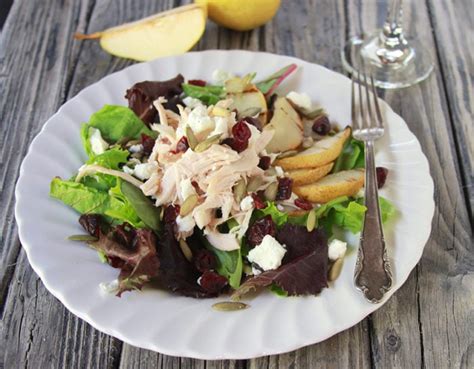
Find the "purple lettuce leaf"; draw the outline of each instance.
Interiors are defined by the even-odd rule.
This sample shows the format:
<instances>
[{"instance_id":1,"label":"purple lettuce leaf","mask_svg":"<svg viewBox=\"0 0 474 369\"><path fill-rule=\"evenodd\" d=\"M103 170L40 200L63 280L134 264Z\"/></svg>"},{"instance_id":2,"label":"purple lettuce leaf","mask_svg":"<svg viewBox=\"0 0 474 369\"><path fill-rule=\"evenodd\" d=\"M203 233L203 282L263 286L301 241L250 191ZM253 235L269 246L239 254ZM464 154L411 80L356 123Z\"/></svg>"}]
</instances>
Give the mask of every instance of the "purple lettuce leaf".
<instances>
[{"instance_id":1,"label":"purple lettuce leaf","mask_svg":"<svg viewBox=\"0 0 474 369\"><path fill-rule=\"evenodd\" d=\"M305 227L288 224L281 229L277 235L278 242L285 243L287 249L288 257L284 264L277 269L264 272L247 280L232 294L232 299L236 300L252 290L272 285L276 285L285 291L291 296L302 295L315 295L321 292L323 288L327 287L328 259L328 249L327 240L324 234L321 230L314 230L308 233Z\"/></svg>"},{"instance_id":2,"label":"purple lettuce leaf","mask_svg":"<svg viewBox=\"0 0 474 369\"><path fill-rule=\"evenodd\" d=\"M134 84L131 88L126 91L125 97L129 102L129 108L133 110L138 117L146 124L150 124L156 121L158 113L153 105L153 101L160 97L165 97L168 101L164 105L164 107L178 113L177 104L183 104L179 96L182 92L182 83L184 83L184 78L180 73L175 77L166 81L145 81Z\"/></svg>"}]
</instances>

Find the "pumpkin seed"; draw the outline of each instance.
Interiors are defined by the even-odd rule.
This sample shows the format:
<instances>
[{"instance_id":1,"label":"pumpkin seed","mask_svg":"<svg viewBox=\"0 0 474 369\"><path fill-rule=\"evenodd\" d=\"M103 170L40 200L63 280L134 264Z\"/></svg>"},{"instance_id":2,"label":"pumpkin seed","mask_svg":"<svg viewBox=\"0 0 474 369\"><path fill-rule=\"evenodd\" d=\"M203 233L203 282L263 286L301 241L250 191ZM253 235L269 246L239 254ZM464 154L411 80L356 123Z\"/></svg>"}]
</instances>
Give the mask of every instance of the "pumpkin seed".
<instances>
[{"instance_id":1,"label":"pumpkin seed","mask_svg":"<svg viewBox=\"0 0 474 369\"><path fill-rule=\"evenodd\" d=\"M186 136L188 141L189 147L193 150L198 145L198 141L191 127L187 126L186 129Z\"/></svg>"},{"instance_id":2,"label":"pumpkin seed","mask_svg":"<svg viewBox=\"0 0 474 369\"><path fill-rule=\"evenodd\" d=\"M234 311L241 310L245 309L249 307L249 305L242 302L230 301L222 301L224 302L219 302L212 305L212 309L219 311Z\"/></svg>"},{"instance_id":3,"label":"pumpkin seed","mask_svg":"<svg viewBox=\"0 0 474 369\"><path fill-rule=\"evenodd\" d=\"M236 201L236 202L240 203L240 202L245 196L247 192L247 187L245 183L244 179L239 179L236 183L233 189L234 197Z\"/></svg>"},{"instance_id":4,"label":"pumpkin seed","mask_svg":"<svg viewBox=\"0 0 474 369\"><path fill-rule=\"evenodd\" d=\"M265 172L265 175L268 176L277 176L278 173L277 172L275 168L273 167L268 168Z\"/></svg>"},{"instance_id":5,"label":"pumpkin seed","mask_svg":"<svg viewBox=\"0 0 474 369\"><path fill-rule=\"evenodd\" d=\"M281 159L293 156L297 154L299 152L295 150L290 150L285 152L284 152L278 155L277 158L277 159Z\"/></svg>"},{"instance_id":6,"label":"pumpkin seed","mask_svg":"<svg viewBox=\"0 0 474 369\"><path fill-rule=\"evenodd\" d=\"M126 144L125 146L128 148L134 145L141 144L141 140L129 140Z\"/></svg>"},{"instance_id":7,"label":"pumpkin seed","mask_svg":"<svg viewBox=\"0 0 474 369\"><path fill-rule=\"evenodd\" d=\"M310 211L308 214L307 218L306 227L308 232L310 232L315 229L316 223L316 215L314 211Z\"/></svg>"},{"instance_id":8,"label":"pumpkin seed","mask_svg":"<svg viewBox=\"0 0 474 369\"><path fill-rule=\"evenodd\" d=\"M188 196L183 203L180 208L180 216L183 217L187 215L195 208L198 203L199 197L198 199L198 195L194 194L193 194L189 196Z\"/></svg>"},{"instance_id":9,"label":"pumpkin seed","mask_svg":"<svg viewBox=\"0 0 474 369\"><path fill-rule=\"evenodd\" d=\"M330 269L329 273L328 278L329 281L333 281L337 279L341 273L342 269L343 263L344 258L342 256L335 261Z\"/></svg>"},{"instance_id":10,"label":"pumpkin seed","mask_svg":"<svg viewBox=\"0 0 474 369\"><path fill-rule=\"evenodd\" d=\"M194 149L195 152L199 153L204 151L211 147L214 144L218 143L220 138L222 134L217 134L210 137L196 145L196 146Z\"/></svg>"},{"instance_id":11,"label":"pumpkin seed","mask_svg":"<svg viewBox=\"0 0 474 369\"><path fill-rule=\"evenodd\" d=\"M142 153L144 152L138 152L136 153L132 153L131 156L133 158L140 160L142 159L144 154Z\"/></svg>"},{"instance_id":12,"label":"pumpkin seed","mask_svg":"<svg viewBox=\"0 0 474 369\"><path fill-rule=\"evenodd\" d=\"M247 185L247 191L250 192L255 192L264 182L262 178L260 177L252 177L249 181Z\"/></svg>"},{"instance_id":13,"label":"pumpkin seed","mask_svg":"<svg viewBox=\"0 0 474 369\"><path fill-rule=\"evenodd\" d=\"M270 201L274 201L276 197L278 189L278 184L277 182L273 182L265 189L264 194L266 200Z\"/></svg>"},{"instance_id":14,"label":"pumpkin seed","mask_svg":"<svg viewBox=\"0 0 474 369\"><path fill-rule=\"evenodd\" d=\"M193 256L192 253L192 252L187 243L184 239L180 239L179 241L179 245L183 254L188 261L191 261Z\"/></svg>"},{"instance_id":15,"label":"pumpkin seed","mask_svg":"<svg viewBox=\"0 0 474 369\"><path fill-rule=\"evenodd\" d=\"M80 235L72 235L68 237L68 240L74 241L87 242L93 242L98 241L98 238L90 235L82 234Z\"/></svg>"}]
</instances>

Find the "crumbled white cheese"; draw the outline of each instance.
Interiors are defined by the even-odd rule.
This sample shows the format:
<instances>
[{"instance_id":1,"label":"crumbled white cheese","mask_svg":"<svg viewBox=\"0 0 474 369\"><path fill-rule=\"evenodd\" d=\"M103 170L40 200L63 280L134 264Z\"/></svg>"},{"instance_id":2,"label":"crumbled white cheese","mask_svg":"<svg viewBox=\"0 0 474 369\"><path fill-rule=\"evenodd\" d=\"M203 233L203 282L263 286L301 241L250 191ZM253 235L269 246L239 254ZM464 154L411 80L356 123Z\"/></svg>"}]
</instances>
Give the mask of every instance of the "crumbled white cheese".
<instances>
[{"instance_id":1,"label":"crumbled white cheese","mask_svg":"<svg viewBox=\"0 0 474 369\"><path fill-rule=\"evenodd\" d=\"M140 163L142 164L138 164L135 166L133 175L140 179L141 180L145 180L150 178L153 173L157 170L157 165L154 163Z\"/></svg>"},{"instance_id":2,"label":"crumbled white cheese","mask_svg":"<svg viewBox=\"0 0 474 369\"><path fill-rule=\"evenodd\" d=\"M248 211L252 209L254 204L254 200L253 200L252 196L247 196L241 200L240 205L240 209L243 211Z\"/></svg>"},{"instance_id":3,"label":"crumbled white cheese","mask_svg":"<svg viewBox=\"0 0 474 369\"><path fill-rule=\"evenodd\" d=\"M185 105L190 108L194 108L200 105L204 105L202 103L199 99L197 99L189 96L182 99L182 100Z\"/></svg>"},{"instance_id":4,"label":"crumbled white cheese","mask_svg":"<svg viewBox=\"0 0 474 369\"><path fill-rule=\"evenodd\" d=\"M212 78L215 84L219 85L223 85L225 82L225 81L234 77L236 77L231 73L229 73L225 71L219 69L215 69L212 75Z\"/></svg>"},{"instance_id":5,"label":"crumbled white cheese","mask_svg":"<svg viewBox=\"0 0 474 369\"><path fill-rule=\"evenodd\" d=\"M283 168L279 166L275 166L274 169L275 167L276 175L279 177L284 177L285 174Z\"/></svg>"},{"instance_id":6,"label":"crumbled white cheese","mask_svg":"<svg viewBox=\"0 0 474 369\"><path fill-rule=\"evenodd\" d=\"M143 145L141 144L138 144L130 146L128 150L132 153L138 153L143 151Z\"/></svg>"},{"instance_id":7,"label":"crumbled white cheese","mask_svg":"<svg viewBox=\"0 0 474 369\"><path fill-rule=\"evenodd\" d=\"M359 190L355 196L357 198L364 197L365 195L365 188L363 187L360 189Z\"/></svg>"},{"instance_id":8,"label":"crumbled white cheese","mask_svg":"<svg viewBox=\"0 0 474 369\"><path fill-rule=\"evenodd\" d=\"M190 214L182 218L179 214L176 219L176 223L178 228L178 232L182 232L184 233L192 231L194 227L196 224L192 215L193 214Z\"/></svg>"},{"instance_id":9,"label":"crumbled white cheese","mask_svg":"<svg viewBox=\"0 0 474 369\"><path fill-rule=\"evenodd\" d=\"M289 92L286 97L293 103L299 107L300 107L309 111L310 111L312 106L310 96L304 93L298 93L294 91Z\"/></svg>"},{"instance_id":10,"label":"crumbled white cheese","mask_svg":"<svg viewBox=\"0 0 474 369\"><path fill-rule=\"evenodd\" d=\"M225 117L215 116L217 117L214 117L215 126L214 130L208 135L211 136L221 134L221 139L225 139L229 136L228 131L229 131L228 124L228 119Z\"/></svg>"},{"instance_id":11,"label":"crumbled white cheese","mask_svg":"<svg viewBox=\"0 0 474 369\"><path fill-rule=\"evenodd\" d=\"M117 292L119 287L119 283L118 279L116 279L109 282L102 282L98 285L101 289L103 291L107 293L115 293Z\"/></svg>"},{"instance_id":12,"label":"crumbled white cheese","mask_svg":"<svg viewBox=\"0 0 474 369\"><path fill-rule=\"evenodd\" d=\"M100 130L92 127L91 128L90 126L89 131L91 148L94 154L98 155L101 154L107 150L109 146L109 144L102 138Z\"/></svg>"},{"instance_id":13,"label":"crumbled white cheese","mask_svg":"<svg viewBox=\"0 0 474 369\"><path fill-rule=\"evenodd\" d=\"M328 245L328 256L330 260L336 260L344 256L346 252L347 248L347 243L337 239L333 239Z\"/></svg>"},{"instance_id":14,"label":"crumbled white cheese","mask_svg":"<svg viewBox=\"0 0 474 369\"><path fill-rule=\"evenodd\" d=\"M196 106L189 114L187 122L195 134L208 130L213 130L215 127L215 122L208 114L207 108L204 106Z\"/></svg>"},{"instance_id":15,"label":"crumbled white cheese","mask_svg":"<svg viewBox=\"0 0 474 369\"><path fill-rule=\"evenodd\" d=\"M127 173L128 174L133 175L134 173L134 169L129 167L125 165L125 166L122 167L123 172Z\"/></svg>"},{"instance_id":16,"label":"crumbled white cheese","mask_svg":"<svg viewBox=\"0 0 474 369\"><path fill-rule=\"evenodd\" d=\"M188 178L183 180L180 183L180 191L181 197L183 201L187 199L189 196L197 194L196 193L196 191L194 187L191 182L191 179Z\"/></svg>"},{"instance_id":17,"label":"crumbled white cheese","mask_svg":"<svg viewBox=\"0 0 474 369\"><path fill-rule=\"evenodd\" d=\"M286 250L275 238L270 235L266 235L263 239L261 244L252 249L248 254L248 260L253 263L256 263L259 267L265 271L270 270L277 269L281 264L281 262L286 252Z\"/></svg>"}]
</instances>

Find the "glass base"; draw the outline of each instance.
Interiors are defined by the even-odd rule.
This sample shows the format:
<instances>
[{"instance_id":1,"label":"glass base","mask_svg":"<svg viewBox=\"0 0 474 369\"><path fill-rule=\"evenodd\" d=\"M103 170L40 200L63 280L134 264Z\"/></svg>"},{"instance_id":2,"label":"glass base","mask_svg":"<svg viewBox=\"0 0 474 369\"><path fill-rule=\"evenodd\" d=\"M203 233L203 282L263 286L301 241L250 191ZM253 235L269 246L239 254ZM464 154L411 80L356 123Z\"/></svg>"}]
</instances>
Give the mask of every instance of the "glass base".
<instances>
[{"instance_id":1,"label":"glass base","mask_svg":"<svg viewBox=\"0 0 474 369\"><path fill-rule=\"evenodd\" d=\"M347 42L342 51L342 59L343 67L351 74L360 70L362 74L364 66L368 73L372 73L377 87L385 89L393 89L407 87L414 85L427 78L433 69L433 64L431 56L426 48L419 42L415 40L410 40L407 48L397 61L388 62L381 57L381 52L379 36L380 32L367 38L359 37L352 38Z\"/></svg>"}]
</instances>

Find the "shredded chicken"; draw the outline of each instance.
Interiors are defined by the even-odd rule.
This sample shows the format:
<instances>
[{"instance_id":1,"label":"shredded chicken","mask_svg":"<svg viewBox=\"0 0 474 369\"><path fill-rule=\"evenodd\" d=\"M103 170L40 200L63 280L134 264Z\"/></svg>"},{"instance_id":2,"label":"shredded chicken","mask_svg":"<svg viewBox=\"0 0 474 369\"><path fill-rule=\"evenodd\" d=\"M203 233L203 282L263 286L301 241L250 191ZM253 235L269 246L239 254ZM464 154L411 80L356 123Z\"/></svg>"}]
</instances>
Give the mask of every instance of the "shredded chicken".
<instances>
[{"instance_id":1,"label":"shredded chicken","mask_svg":"<svg viewBox=\"0 0 474 369\"><path fill-rule=\"evenodd\" d=\"M98 165L83 165L79 170L77 175L75 181L78 182L84 177L95 173L99 173L108 174L114 176L119 177L128 182L140 188L143 183L134 177L129 174L116 170L108 169Z\"/></svg>"}]
</instances>

